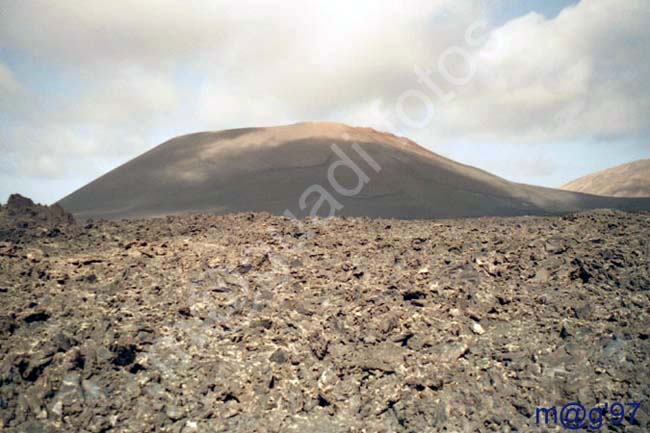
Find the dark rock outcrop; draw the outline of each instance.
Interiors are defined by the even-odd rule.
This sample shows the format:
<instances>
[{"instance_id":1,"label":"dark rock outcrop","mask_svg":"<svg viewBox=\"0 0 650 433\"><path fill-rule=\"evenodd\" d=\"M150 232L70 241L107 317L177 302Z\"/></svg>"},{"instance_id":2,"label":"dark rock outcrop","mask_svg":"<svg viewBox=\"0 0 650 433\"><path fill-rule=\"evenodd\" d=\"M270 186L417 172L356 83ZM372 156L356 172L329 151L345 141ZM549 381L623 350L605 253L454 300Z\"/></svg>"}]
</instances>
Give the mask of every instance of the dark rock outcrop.
<instances>
[{"instance_id":1,"label":"dark rock outcrop","mask_svg":"<svg viewBox=\"0 0 650 433\"><path fill-rule=\"evenodd\" d=\"M18 194L12 194L5 205L0 205L0 240L7 239L16 240L25 237L34 236L39 237L43 236L52 237L58 236L75 225L75 220L72 214L65 211L59 204L47 205L36 204L30 199Z\"/></svg>"}]
</instances>

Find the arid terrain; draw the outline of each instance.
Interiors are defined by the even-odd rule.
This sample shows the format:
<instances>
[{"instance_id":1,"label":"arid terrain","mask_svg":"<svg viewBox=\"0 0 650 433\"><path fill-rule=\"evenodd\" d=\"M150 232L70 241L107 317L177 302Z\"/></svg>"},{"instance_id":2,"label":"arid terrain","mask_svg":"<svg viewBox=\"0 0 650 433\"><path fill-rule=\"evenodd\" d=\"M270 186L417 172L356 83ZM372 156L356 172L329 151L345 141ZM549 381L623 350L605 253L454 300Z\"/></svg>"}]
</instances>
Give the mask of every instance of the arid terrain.
<instances>
[{"instance_id":1,"label":"arid terrain","mask_svg":"<svg viewBox=\"0 0 650 433\"><path fill-rule=\"evenodd\" d=\"M17 432L523 432L554 430L535 426L536 407L558 406L578 400L591 407L609 402L642 402L633 425L604 425L602 431L650 432L649 330L650 306L649 240L650 214L596 211L559 217L526 217L425 221L355 218L295 221L260 212L224 216L174 216L160 219L87 222L76 224L59 208L40 207L15 195L0 213L0 431Z\"/></svg>"},{"instance_id":2,"label":"arid terrain","mask_svg":"<svg viewBox=\"0 0 650 433\"><path fill-rule=\"evenodd\" d=\"M645 159L614 167L585 176L575 180L563 186L564 190L591 194L615 197L650 197L650 159Z\"/></svg>"},{"instance_id":3,"label":"arid terrain","mask_svg":"<svg viewBox=\"0 0 650 433\"><path fill-rule=\"evenodd\" d=\"M301 217L337 215L383 218L418 219L493 216L554 215L575 211L603 208L650 211L650 199L608 198L511 182L479 169L456 162L434 153L408 139L368 128L359 128L332 122L307 122L291 125L263 128L250 128L190 134L171 139L108 173L62 199L59 203L80 220L95 218L111 219L153 217L191 213L225 214L250 211Z\"/></svg>"},{"instance_id":4,"label":"arid terrain","mask_svg":"<svg viewBox=\"0 0 650 433\"><path fill-rule=\"evenodd\" d=\"M411 0L407 1L195 0L85 1L0 0L0 433L642 433L650 431L650 0Z\"/></svg>"}]
</instances>

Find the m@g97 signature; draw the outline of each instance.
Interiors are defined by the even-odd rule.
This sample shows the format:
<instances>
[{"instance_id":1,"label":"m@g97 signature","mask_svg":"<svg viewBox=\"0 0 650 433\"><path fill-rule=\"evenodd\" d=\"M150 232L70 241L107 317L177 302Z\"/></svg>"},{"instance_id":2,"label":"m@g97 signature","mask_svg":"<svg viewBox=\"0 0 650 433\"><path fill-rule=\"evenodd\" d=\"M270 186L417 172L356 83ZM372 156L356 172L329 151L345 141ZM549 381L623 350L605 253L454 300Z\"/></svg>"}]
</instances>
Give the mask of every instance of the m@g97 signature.
<instances>
[{"instance_id":1,"label":"m@g97 signature","mask_svg":"<svg viewBox=\"0 0 650 433\"><path fill-rule=\"evenodd\" d=\"M540 407L536 408L536 412L535 416L537 425L559 425L568 430L578 430L586 428L593 430L600 430L606 423L619 426L625 422L626 414L630 425L634 424L636 414L640 406L640 402L633 402L625 404L618 402L595 407L587 410L584 405L578 402L569 402L560 409L553 407L548 408Z\"/></svg>"}]
</instances>

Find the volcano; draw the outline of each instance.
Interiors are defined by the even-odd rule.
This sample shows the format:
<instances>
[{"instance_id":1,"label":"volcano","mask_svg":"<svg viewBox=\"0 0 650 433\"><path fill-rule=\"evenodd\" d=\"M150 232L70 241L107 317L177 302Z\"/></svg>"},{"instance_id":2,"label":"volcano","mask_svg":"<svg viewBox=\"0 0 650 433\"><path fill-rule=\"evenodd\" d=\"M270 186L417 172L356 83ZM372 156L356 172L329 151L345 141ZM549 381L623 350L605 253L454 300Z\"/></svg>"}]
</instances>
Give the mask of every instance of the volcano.
<instances>
[{"instance_id":1,"label":"volcano","mask_svg":"<svg viewBox=\"0 0 650 433\"><path fill-rule=\"evenodd\" d=\"M108 173L61 200L59 204L79 219L107 219L140 218L192 213L224 214L251 211L298 217L313 216L360 216L408 219L559 214L597 208L611 208L634 211L650 209L650 199L627 199L602 197L514 183L473 167L455 162L432 152L405 138L367 128L358 128L336 123L309 122L277 127L238 129L190 134L171 139Z\"/></svg>"}]
</instances>

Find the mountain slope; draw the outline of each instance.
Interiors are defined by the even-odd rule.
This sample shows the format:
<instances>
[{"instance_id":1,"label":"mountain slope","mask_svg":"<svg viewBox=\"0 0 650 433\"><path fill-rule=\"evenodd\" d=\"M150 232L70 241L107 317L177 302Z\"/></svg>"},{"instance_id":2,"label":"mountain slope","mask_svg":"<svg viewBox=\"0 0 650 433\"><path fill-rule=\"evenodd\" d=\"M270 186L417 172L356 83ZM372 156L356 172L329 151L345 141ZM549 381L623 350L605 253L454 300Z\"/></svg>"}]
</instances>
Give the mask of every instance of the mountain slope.
<instances>
[{"instance_id":1,"label":"mountain slope","mask_svg":"<svg viewBox=\"0 0 650 433\"><path fill-rule=\"evenodd\" d=\"M193 212L226 213L248 211L266 211L274 214L317 215L365 216L374 217L417 218L495 216L560 213L602 207L633 210L650 209L650 200L626 200L597 197L512 183L483 171L451 161L429 151L406 139L366 128L355 128L336 123L310 123L268 128L253 128L192 134L172 139L105 175L58 202L78 218L115 218L148 217Z\"/></svg>"},{"instance_id":2,"label":"mountain slope","mask_svg":"<svg viewBox=\"0 0 650 433\"><path fill-rule=\"evenodd\" d=\"M572 191L614 197L650 197L650 159L645 159L626 164L621 165L585 176L575 180L563 186L562 189Z\"/></svg>"}]
</instances>

